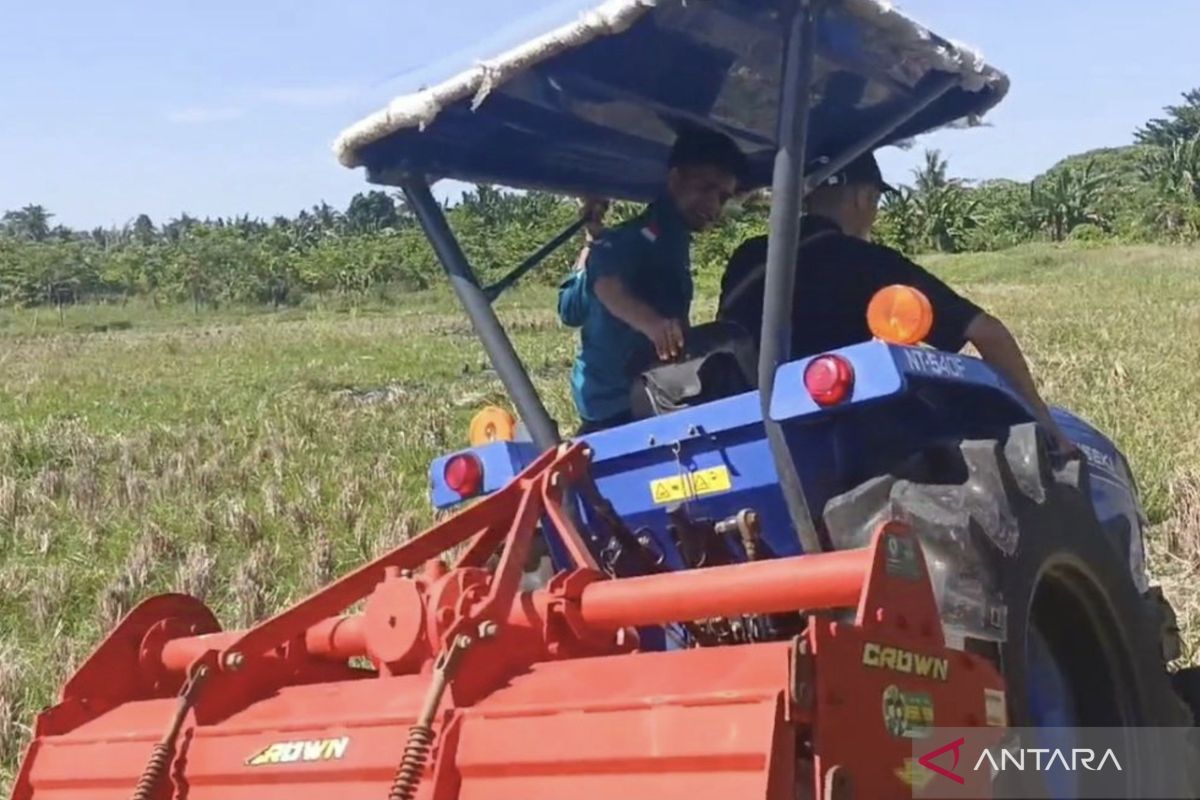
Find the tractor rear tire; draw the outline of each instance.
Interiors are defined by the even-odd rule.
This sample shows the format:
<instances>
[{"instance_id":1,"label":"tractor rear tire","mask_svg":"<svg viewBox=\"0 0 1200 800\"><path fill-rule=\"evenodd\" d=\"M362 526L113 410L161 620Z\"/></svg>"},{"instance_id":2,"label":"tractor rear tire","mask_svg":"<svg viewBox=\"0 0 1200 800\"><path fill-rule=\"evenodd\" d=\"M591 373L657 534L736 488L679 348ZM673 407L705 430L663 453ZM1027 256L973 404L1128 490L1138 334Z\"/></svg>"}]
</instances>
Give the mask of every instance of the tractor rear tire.
<instances>
[{"instance_id":1,"label":"tractor rear tire","mask_svg":"<svg viewBox=\"0 0 1200 800\"><path fill-rule=\"evenodd\" d=\"M1013 557L993 557L1002 593L1008 607L1007 637L999 649L998 664L1006 680L1010 727L1137 728L1171 728L1191 726L1190 713L1174 690L1163 662L1157 629L1129 576L1127 561L1104 535L1088 500L1069 487L1050 483L1042 505L1011 498L1021 534ZM1172 751L1168 740L1157 742L1145 731L1125 738L1122 777L1131 782L1128 796L1182 797L1181 788L1195 783L1187 774L1188 760L1180 759L1164 764L1160 757ZM1061 684L1044 680L1048 663ZM1052 693L1050 713L1035 713ZM1111 797L1112 784L1094 788ZM1076 775L1084 789L1091 775ZM1040 784L1024 790L1046 791ZM1020 780L1040 778L1034 775L1019 775ZM1047 745L1024 742L1025 747Z\"/></svg>"},{"instance_id":2,"label":"tractor rear tire","mask_svg":"<svg viewBox=\"0 0 1200 800\"><path fill-rule=\"evenodd\" d=\"M878 477L827 503L824 519L831 539L839 548L861 546L878 521L889 518L910 521L922 539L927 559L952 556L950 574L963 571L983 586L982 595L998 596L1004 610L1001 642L968 638L963 647L992 657L1006 680L1009 727L1191 727L1191 713L1174 690L1164 661L1158 621L1132 581L1127 556L1106 536L1091 504L1084 467L1053 469L1041 446L1029 447L1030 427L1017 426L1006 441L975 440L922 453L890 475ZM1039 679L1048 663L1065 679L1066 718L1035 714ZM1179 786L1196 785L1176 771L1137 770L1141 787L1152 780L1163 797L1181 797ZM953 612L951 599L939 597L943 617Z\"/></svg>"}]
</instances>

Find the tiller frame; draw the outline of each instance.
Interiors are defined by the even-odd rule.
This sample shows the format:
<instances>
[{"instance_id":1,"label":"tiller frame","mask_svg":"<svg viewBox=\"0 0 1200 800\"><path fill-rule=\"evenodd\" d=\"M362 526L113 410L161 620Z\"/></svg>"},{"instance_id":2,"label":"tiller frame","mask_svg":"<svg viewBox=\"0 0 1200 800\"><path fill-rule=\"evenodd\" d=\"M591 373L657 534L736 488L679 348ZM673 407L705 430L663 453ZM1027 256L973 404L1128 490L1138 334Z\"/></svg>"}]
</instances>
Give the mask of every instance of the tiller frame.
<instances>
[{"instance_id":1,"label":"tiller frame","mask_svg":"<svg viewBox=\"0 0 1200 800\"><path fill-rule=\"evenodd\" d=\"M43 712L16 787L14 800L47 797L259 797L262 785L303 787L293 797L318 796L345 772L387 786L383 768L390 763L390 798L550 798L568 790L579 799L614 795L690 798L717 796L793 798L797 783L815 797L911 797L913 740L935 724L976 728L990 721L986 694L1004 689L1000 674L980 656L947 649L920 544L906 524L884 523L865 548L627 578L604 575L565 508L563 495L588 497L590 450L582 443L546 451L507 486L251 629L224 633L203 603L180 594L151 598L134 609L69 680L58 705ZM660 652L639 652L637 628L718 617L806 614L801 634L788 640ZM330 735L331 726L348 732L333 766L278 752L270 773L228 757L234 742L267 742L285 718L291 740ZM557 534L576 567L558 574L541 590L521 591L521 575L540 519ZM369 722L347 723L367 684L378 699ZM138 751L145 766L139 784L121 783ZM155 744L146 727L170 718L166 735ZM141 707L141 726L109 715ZM888 697L907 711L903 721L888 720ZM107 761L82 769L91 747ZM385 698L397 698L401 713L379 709ZM440 556L461 547L452 569ZM394 732L407 719L407 740ZM344 613L365 599L361 614Z\"/></svg>"}]
</instances>

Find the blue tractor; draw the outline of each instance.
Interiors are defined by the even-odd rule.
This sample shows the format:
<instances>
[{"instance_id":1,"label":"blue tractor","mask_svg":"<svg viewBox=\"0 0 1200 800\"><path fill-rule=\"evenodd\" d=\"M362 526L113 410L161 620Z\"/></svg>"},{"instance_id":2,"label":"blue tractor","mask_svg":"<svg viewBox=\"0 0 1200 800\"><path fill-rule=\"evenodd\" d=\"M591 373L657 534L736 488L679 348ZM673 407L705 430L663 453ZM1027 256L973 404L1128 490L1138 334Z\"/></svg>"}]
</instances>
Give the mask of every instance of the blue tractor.
<instances>
[{"instance_id":1,"label":"blue tractor","mask_svg":"<svg viewBox=\"0 0 1200 800\"><path fill-rule=\"evenodd\" d=\"M441 510L497 492L539 455L567 440L551 419L492 306L495 298L580 227L571 227L494 286L480 284L429 188L433 178L642 201L653 199L674 134L684 125L704 125L733 137L752 160L752 188L771 188L772 209L761 353L728 348L729 363L749 382L745 391L681 402L667 411L649 403L631 424L588 436L592 486L578 498L577 513L596 560L617 577L860 547L882 519L905 519L920 532L948 642L995 659L1009 684L1009 723L1037 727L1191 725L1186 672L1173 676L1167 667L1181 652L1174 614L1145 571L1144 517L1130 465L1110 437L1063 408L1052 413L1086 457L1063 461L1052 455L1030 407L981 360L879 335L833 353L791 353L779 331L788 322L798 225L804 194L860 154L952 124L976 121L1006 96L1009 79L974 53L938 36L878 0L561 0L533 3L527 18L412 81L398 100L342 133L335 150L345 167L364 167L371 182L402 187L511 398L521 425L441 457L430 465L432 501ZM792 618L777 615L707 620L643 631L643 647L670 649L787 637ZM716 323L696 325L682 363L710 357L727 340ZM543 575L569 564L550 525L545 525ZM805 175L805 166L816 152L837 154L819 172ZM650 383L680 364L665 364L642 375Z\"/></svg>"}]
</instances>

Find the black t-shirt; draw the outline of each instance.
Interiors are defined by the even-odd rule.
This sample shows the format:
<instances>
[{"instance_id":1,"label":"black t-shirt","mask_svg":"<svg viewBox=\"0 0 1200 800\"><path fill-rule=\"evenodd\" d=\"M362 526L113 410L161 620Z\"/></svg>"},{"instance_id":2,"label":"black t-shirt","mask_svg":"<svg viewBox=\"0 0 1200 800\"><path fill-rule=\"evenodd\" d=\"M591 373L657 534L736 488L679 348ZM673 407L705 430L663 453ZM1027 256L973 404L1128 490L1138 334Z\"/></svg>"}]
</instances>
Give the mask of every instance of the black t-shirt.
<instances>
[{"instance_id":1,"label":"black t-shirt","mask_svg":"<svg viewBox=\"0 0 1200 800\"><path fill-rule=\"evenodd\" d=\"M853 345L873 338L867 322L867 305L878 290L893 284L904 284L919 289L929 298L935 319L927 343L943 351L958 352L966 343L965 330L982 309L953 291L947 285L893 249L844 234L833 221L810 214L803 219L792 319L792 358L801 357ZM719 319L733 321L745 328L759 346L763 313L763 270L726 309L732 291L756 268L766 263L768 237L762 236L745 241L732 255L722 280Z\"/></svg>"}]
</instances>

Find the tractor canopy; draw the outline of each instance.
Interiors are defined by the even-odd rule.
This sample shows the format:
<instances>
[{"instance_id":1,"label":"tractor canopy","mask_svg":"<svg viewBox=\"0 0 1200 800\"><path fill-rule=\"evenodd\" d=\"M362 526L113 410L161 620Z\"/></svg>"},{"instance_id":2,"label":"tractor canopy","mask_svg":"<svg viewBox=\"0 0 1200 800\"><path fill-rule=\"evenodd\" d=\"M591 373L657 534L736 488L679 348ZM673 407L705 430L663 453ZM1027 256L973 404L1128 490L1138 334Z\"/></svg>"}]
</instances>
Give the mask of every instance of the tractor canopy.
<instances>
[{"instance_id":1,"label":"tractor canopy","mask_svg":"<svg viewBox=\"0 0 1200 800\"><path fill-rule=\"evenodd\" d=\"M448 58L396 79L394 101L345 130L335 142L336 156L345 167L365 167L370 182L396 185L413 176L645 201L653 199L664 176L666 155L680 128L695 124L727 132L751 158L750 189L770 186L784 92L781 65L797 0L541 0L528 3L529 11L486 42L447 42ZM1009 79L974 52L934 34L880 0L833 0L814 4L816 23L807 154L831 156L869 138L873 147L896 143L947 124L971 124L1005 96ZM897 127L888 125L937 83L950 77L954 85Z\"/></svg>"},{"instance_id":2,"label":"tractor canopy","mask_svg":"<svg viewBox=\"0 0 1200 800\"><path fill-rule=\"evenodd\" d=\"M803 552L821 550L804 485L817 460L806 453L806 468L798 468L788 438L797 423L779 409L791 402L773 391L777 371L795 366L786 343L793 282L802 198L810 188L866 151L945 126L975 122L1006 95L1009 79L970 50L937 36L880 0L562 0L529 4L531 11L484 44L477 43L438 64L404 78L391 104L346 129L334 147L344 166L364 166L371 183L398 185L429 239L538 453L564 441L492 307L495 298L541 258L544 248L493 286L481 286L429 185L440 179L648 202L662 191L670 148L685 129L699 127L729 135L751 163L743 190L770 187L772 208L765 270L763 332L754 391L738 400L758 447L752 458L776 467L763 481L786 501L775 509ZM609 461L614 474L628 475L664 438L640 427ZM711 429L723 410L712 405L688 429ZM573 231L567 230L550 245L565 243Z\"/></svg>"}]
</instances>

